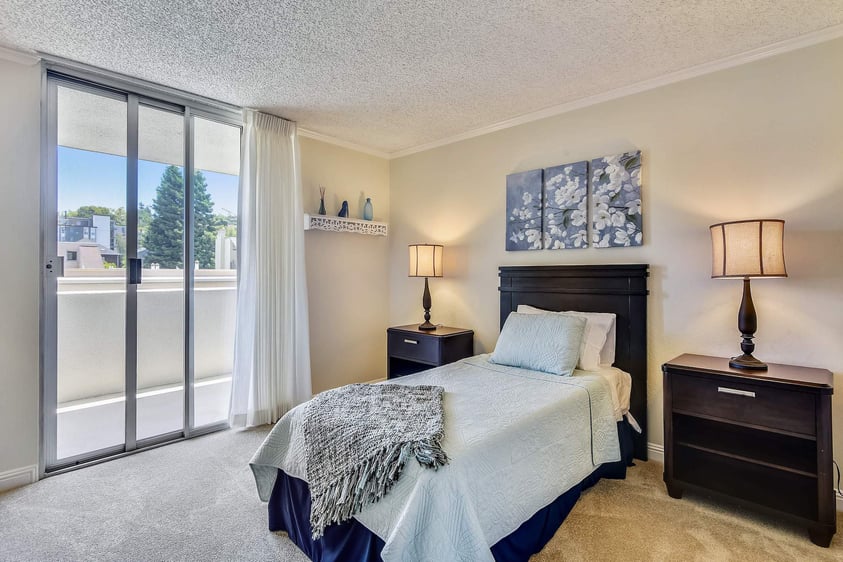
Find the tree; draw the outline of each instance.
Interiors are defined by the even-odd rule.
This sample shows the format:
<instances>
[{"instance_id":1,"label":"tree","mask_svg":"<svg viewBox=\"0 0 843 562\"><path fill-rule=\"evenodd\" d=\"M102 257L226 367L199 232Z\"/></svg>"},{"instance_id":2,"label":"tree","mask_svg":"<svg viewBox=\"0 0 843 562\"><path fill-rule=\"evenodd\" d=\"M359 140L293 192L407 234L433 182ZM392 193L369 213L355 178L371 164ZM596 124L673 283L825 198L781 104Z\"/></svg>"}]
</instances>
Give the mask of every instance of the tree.
<instances>
[{"instance_id":1,"label":"tree","mask_svg":"<svg viewBox=\"0 0 843 562\"><path fill-rule=\"evenodd\" d=\"M109 208L103 206L91 205L83 205L75 211L69 211L66 213L68 217L81 218L91 218L95 215L106 216L111 216L112 210Z\"/></svg>"},{"instance_id":2,"label":"tree","mask_svg":"<svg viewBox=\"0 0 843 562\"><path fill-rule=\"evenodd\" d=\"M152 213L153 217L145 236L145 244L148 251L147 262L158 262L161 268L166 269L183 268L184 204L184 184L182 174L179 168L171 165L165 169L158 187L152 205Z\"/></svg>"},{"instance_id":3,"label":"tree","mask_svg":"<svg viewBox=\"0 0 843 562\"><path fill-rule=\"evenodd\" d=\"M172 165L165 168L152 205L152 217L145 234L143 242L148 251L147 262L157 262L162 269L183 268L184 214L184 183L181 169ZM213 214L213 202L207 190L207 182L201 171L197 171L194 176L193 188L194 198L194 254L201 267L210 268L214 267L215 233L216 227Z\"/></svg>"},{"instance_id":4,"label":"tree","mask_svg":"<svg viewBox=\"0 0 843 562\"><path fill-rule=\"evenodd\" d=\"M116 209L111 209L107 207L94 205L84 205L73 211L67 211L65 216L75 218L92 218L94 215L110 217L115 226L126 226L126 211L124 207L120 207Z\"/></svg>"},{"instance_id":5,"label":"tree","mask_svg":"<svg viewBox=\"0 0 843 562\"><path fill-rule=\"evenodd\" d=\"M114 247L113 249L119 253L121 257L121 260L126 257L127 250L126 239L124 234L114 233Z\"/></svg>"},{"instance_id":6,"label":"tree","mask_svg":"<svg viewBox=\"0 0 843 562\"><path fill-rule=\"evenodd\" d=\"M194 259L199 262L201 268L215 268L215 238L218 227L213 211L213 201L207 190L207 181L201 171L196 171L194 175L193 189L194 223Z\"/></svg>"},{"instance_id":7,"label":"tree","mask_svg":"<svg viewBox=\"0 0 843 562\"><path fill-rule=\"evenodd\" d=\"M151 207L146 205L142 202L139 202L138 209L138 244L142 247L146 247L146 236L153 217Z\"/></svg>"},{"instance_id":8,"label":"tree","mask_svg":"<svg viewBox=\"0 0 843 562\"><path fill-rule=\"evenodd\" d=\"M219 213L214 215L214 219L217 233L222 229L225 233L226 237L237 237L237 217L228 213L223 214Z\"/></svg>"}]
</instances>

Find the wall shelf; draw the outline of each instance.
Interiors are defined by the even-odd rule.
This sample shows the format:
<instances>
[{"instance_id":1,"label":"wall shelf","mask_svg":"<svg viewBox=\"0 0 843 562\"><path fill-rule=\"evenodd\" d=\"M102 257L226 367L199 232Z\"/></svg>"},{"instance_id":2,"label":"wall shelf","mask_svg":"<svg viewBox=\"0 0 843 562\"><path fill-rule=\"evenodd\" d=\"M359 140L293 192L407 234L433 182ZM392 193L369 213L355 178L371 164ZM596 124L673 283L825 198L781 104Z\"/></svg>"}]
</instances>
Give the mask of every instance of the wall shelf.
<instances>
[{"instance_id":1,"label":"wall shelf","mask_svg":"<svg viewBox=\"0 0 843 562\"><path fill-rule=\"evenodd\" d=\"M324 215L313 215L304 213L304 230L321 230L335 232L346 232L380 236L387 236L388 230L388 224L386 223Z\"/></svg>"}]
</instances>

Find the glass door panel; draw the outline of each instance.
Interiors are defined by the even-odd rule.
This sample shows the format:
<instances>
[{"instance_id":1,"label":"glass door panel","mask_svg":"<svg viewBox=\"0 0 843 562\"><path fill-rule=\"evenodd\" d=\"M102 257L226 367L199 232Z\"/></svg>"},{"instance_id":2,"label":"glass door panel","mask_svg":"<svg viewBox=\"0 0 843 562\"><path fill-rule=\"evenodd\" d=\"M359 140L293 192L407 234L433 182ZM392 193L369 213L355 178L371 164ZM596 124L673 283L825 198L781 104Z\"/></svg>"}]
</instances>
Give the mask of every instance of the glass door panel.
<instances>
[{"instance_id":1,"label":"glass door panel","mask_svg":"<svg viewBox=\"0 0 843 562\"><path fill-rule=\"evenodd\" d=\"M127 104L125 100L57 84L55 88L56 114L56 149L55 158L57 215L52 226L55 246L48 242L47 256L56 255L56 381L55 458L63 460L125 444L125 399L126 245Z\"/></svg>"},{"instance_id":2,"label":"glass door panel","mask_svg":"<svg viewBox=\"0 0 843 562\"><path fill-rule=\"evenodd\" d=\"M185 328L184 204L185 200L184 169L184 115L140 104L138 111L138 256L142 261L142 282L137 287L137 440L183 431L185 402L184 392L185 370L184 354Z\"/></svg>"},{"instance_id":3,"label":"glass door panel","mask_svg":"<svg viewBox=\"0 0 843 562\"><path fill-rule=\"evenodd\" d=\"M226 421L228 416L233 361L235 314L237 279L237 224L241 128L199 117L193 117L194 166L193 197L194 269L194 428Z\"/></svg>"}]
</instances>

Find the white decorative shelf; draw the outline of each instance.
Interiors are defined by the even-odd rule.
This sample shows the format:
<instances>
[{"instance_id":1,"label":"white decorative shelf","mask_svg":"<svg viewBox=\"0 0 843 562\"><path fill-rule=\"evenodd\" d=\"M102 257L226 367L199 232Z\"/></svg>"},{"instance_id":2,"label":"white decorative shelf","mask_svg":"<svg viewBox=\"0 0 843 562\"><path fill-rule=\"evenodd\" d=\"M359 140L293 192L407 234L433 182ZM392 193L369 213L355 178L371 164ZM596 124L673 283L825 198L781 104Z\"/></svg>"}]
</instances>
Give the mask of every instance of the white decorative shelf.
<instances>
[{"instance_id":1,"label":"white decorative shelf","mask_svg":"<svg viewBox=\"0 0 843 562\"><path fill-rule=\"evenodd\" d=\"M380 236L387 236L388 232L388 224L386 223L324 215L313 215L304 213L304 230L320 230L336 232L347 232Z\"/></svg>"}]
</instances>

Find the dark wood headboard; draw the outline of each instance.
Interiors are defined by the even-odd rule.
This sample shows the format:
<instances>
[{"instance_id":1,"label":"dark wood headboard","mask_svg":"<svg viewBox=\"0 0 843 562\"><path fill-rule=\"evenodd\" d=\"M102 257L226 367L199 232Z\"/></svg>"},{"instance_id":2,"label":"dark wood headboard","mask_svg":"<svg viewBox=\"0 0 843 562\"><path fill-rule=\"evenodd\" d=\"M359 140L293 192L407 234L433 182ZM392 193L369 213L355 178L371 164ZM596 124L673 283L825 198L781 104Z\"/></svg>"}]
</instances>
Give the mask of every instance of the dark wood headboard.
<instances>
[{"instance_id":1,"label":"dark wood headboard","mask_svg":"<svg viewBox=\"0 0 843 562\"><path fill-rule=\"evenodd\" d=\"M499 268L500 284L500 322L501 328L509 315L523 304L554 311L573 310L585 312L609 312L616 314L616 357L614 365L631 374L632 380L630 411L642 428L642 434L634 434L634 456L647 461L647 280L650 267L646 264L626 265L565 265L543 266L505 266Z\"/></svg>"}]
</instances>

